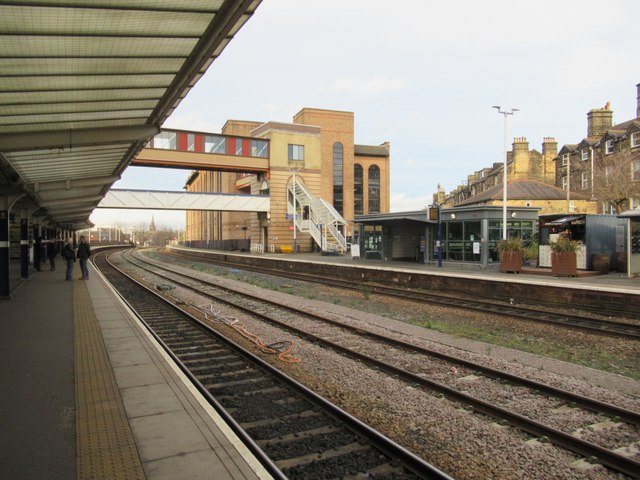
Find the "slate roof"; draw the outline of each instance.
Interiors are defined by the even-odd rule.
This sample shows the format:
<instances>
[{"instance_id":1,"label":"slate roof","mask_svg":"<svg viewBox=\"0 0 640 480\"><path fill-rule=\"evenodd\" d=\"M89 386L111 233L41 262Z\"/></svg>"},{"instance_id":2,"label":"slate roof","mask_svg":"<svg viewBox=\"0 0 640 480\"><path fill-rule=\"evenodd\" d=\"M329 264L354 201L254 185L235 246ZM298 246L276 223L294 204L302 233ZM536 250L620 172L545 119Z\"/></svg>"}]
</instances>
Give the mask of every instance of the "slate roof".
<instances>
[{"instance_id":1,"label":"slate roof","mask_svg":"<svg viewBox=\"0 0 640 480\"><path fill-rule=\"evenodd\" d=\"M533 180L520 180L508 182L507 193L507 200L561 200L566 199L566 190L537 181ZM503 196L503 192L502 183L467 199L455 205L460 206L478 204L496 200L502 200ZM590 196L571 191L571 199L576 200L588 200Z\"/></svg>"}]
</instances>

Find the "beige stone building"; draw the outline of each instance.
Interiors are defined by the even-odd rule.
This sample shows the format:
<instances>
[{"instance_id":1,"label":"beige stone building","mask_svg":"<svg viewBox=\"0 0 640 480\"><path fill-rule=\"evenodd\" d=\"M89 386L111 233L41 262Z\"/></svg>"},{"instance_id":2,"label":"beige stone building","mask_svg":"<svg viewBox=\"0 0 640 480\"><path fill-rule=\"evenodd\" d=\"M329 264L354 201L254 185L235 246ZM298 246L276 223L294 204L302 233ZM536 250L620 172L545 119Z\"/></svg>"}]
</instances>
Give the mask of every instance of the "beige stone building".
<instances>
[{"instance_id":1,"label":"beige stone building","mask_svg":"<svg viewBox=\"0 0 640 480\"><path fill-rule=\"evenodd\" d=\"M557 156L557 141L552 137L544 138L542 145L542 152L529 148L529 143L525 137L514 138L511 151L507 152L507 163L508 181L531 180L543 184L554 185L556 177L555 168L555 160ZM497 188L502 193L504 163L494 163L492 167L482 169L468 176L466 185L461 185L448 195L444 195L444 206L449 207L473 204L473 198L488 192L495 193ZM442 199L443 195L441 191L438 198ZM509 200L511 196L508 188ZM433 201L437 201L435 196Z\"/></svg>"},{"instance_id":2,"label":"beige stone building","mask_svg":"<svg viewBox=\"0 0 640 480\"><path fill-rule=\"evenodd\" d=\"M269 168L267 172L255 174L240 174L232 172L194 171L187 181L187 191L200 192L261 194L270 196L270 211L265 214L229 212L187 212L186 240L194 244L203 243L220 248L234 248L229 242L237 241L241 248L247 248L250 239L251 248L266 251L291 251L294 241L290 186L294 180L315 198L321 199L346 221L339 228L348 241L353 232L353 214L386 213L390 207L390 146L388 142L375 146L354 144L354 114L350 112L305 108L294 116L292 123L228 120L222 129L221 134L269 140ZM318 241L309 232L296 230L295 241L298 251L310 251L317 248ZM299 213L307 220L309 212L304 209Z\"/></svg>"},{"instance_id":3,"label":"beige stone building","mask_svg":"<svg viewBox=\"0 0 640 480\"><path fill-rule=\"evenodd\" d=\"M640 205L640 83L636 87L637 92L636 117L617 124L613 123L613 111L609 102L602 108L591 109L587 114L587 136L578 143L563 145L556 160L556 186L566 189L569 184L572 197L575 193L588 195L598 202L598 213L618 213ZM614 190L615 194L609 195Z\"/></svg>"}]
</instances>

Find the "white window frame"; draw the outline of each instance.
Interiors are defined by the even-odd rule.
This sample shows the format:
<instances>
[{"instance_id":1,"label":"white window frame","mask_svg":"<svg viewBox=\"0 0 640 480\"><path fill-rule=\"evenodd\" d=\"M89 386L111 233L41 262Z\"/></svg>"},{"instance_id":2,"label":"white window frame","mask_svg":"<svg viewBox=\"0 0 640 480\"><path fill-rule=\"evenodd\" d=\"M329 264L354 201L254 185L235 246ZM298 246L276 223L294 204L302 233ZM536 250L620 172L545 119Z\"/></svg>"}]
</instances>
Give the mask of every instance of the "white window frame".
<instances>
[{"instance_id":1,"label":"white window frame","mask_svg":"<svg viewBox=\"0 0 640 480\"><path fill-rule=\"evenodd\" d=\"M569 153L565 153L561 156L562 166L566 166L568 163L570 154Z\"/></svg>"},{"instance_id":2,"label":"white window frame","mask_svg":"<svg viewBox=\"0 0 640 480\"><path fill-rule=\"evenodd\" d=\"M588 189L589 185L588 184L588 180L589 180L587 172L582 172L581 177L581 188L584 190Z\"/></svg>"},{"instance_id":3,"label":"white window frame","mask_svg":"<svg viewBox=\"0 0 640 480\"><path fill-rule=\"evenodd\" d=\"M630 138L630 144L631 148L640 147L640 131L636 131L638 132L632 132Z\"/></svg>"},{"instance_id":4,"label":"white window frame","mask_svg":"<svg viewBox=\"0 0 640 480\"><path fill-rule=\"evenodd\" d=\"M605 143L605 155L612 154L614 150L614 143L613 139L607 139Z\"/></svg>"},{"instance_id":5,"label":"white window frame","mask_svg":"<svg viewBox=\"0 0 640 480\"><path fill-rule=\"evenodd\" d=\"M589 150L586 148L582 148L581 151L581 159L582 161L586 161L589 160Z\"/></svg>"},{"instance_id":6,"label":"white window frame","mask_svg":"<svg viewBox=\"0 0 640 480\"><path fill-rule=\"evenodd\" d=\"M576 205L574 201L569 201L569 213L574 213L576 210Z\"/></svg>"},{"instance_id":7,"label":"white window frame","mask_svg":"<svg viewBox=\"0 0 640 480\"><path fill-rule=\"evenodd\" d=\"M567 189L567 176L562 176L562 189L565 190Z\"/></svg>"},{"instance_id":8,"label":"white window frame","mask_svg":"<svg viewBox=\"0 0 640 480\"><path fill-rule=\"evenodd\" d=\"M640 159L632 161L631 167L632 171L631 173L632 175L632 181L640 181Z\"/></svg>"}]
</instances>

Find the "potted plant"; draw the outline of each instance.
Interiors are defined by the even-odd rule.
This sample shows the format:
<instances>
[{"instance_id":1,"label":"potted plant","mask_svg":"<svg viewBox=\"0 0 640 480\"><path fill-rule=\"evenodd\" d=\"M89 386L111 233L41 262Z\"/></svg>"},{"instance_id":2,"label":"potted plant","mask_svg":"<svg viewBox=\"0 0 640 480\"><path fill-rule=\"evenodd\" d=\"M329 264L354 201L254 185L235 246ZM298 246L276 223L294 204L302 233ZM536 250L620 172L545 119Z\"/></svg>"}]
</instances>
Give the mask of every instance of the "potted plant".
<instances>
[{"instance_id":1,"label":"potted plant","mask_svg":"<svg viewBox=\"0 0 640 480\"><path fill-rule=\"evenodd\" d=\"M527 261L528 265L537 269L539 257L539 245L537 241L532 241L524 250L524 260Z\"/></svg>"},{"instance_id":2,"label":"potted plant","mask_svg":"<svg viewBox=\"0 0 640 480\"><path fill-rule=\"evenodd\" d=\"M508 239L504 239L499 241L496 247L500 257L500 272L520 273L522 268L524 253L524 246L521 238L510 238Z\"/></svg>"},{"instance_id":3,"label":"potted plant","mask_svg":"<svg viewBox=\"0 0 640 480\"><path fill-rule=\"evenodd\" d=\"M550 243L551 252L552 274L558 276L577 276L577 253L581 247L580 241L572 240L567 237L560 237L558 241Z\"/></svg>"}]
</instances>

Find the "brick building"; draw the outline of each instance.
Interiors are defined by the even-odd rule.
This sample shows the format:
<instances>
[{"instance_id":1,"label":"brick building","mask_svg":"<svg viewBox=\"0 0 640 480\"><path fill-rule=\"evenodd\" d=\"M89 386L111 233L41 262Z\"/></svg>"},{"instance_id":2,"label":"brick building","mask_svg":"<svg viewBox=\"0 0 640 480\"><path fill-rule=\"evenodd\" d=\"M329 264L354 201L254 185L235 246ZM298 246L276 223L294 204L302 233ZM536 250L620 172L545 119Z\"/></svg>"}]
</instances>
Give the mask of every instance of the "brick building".
<instances>
[{"instance_id":1,"label":"brick building","mask_svg":"<svg viewBox=\"0 0 640 480\"><path fill-rule=\"evenodd\" d=\"M252 245L260 245L266 250L287 252L294 242L289 188L295 176L295 182L303 185L306 191L327 203L347 222L339 227L346 238L353 234L353 219L355 214L388 213L390 206L390 146L388 142L375 146L354 144L354 114L350 112L305 108L293 116L293 123L228 120L222 130L222 134L269 140L269 171L257 174L240 174L229 172L194 171L187 181L186 189L191 192L270 194L270 212L265 214L230 212L210 212L188 211L186 222L186 241L219 245L230 240L251 240ZM308 232L297 231L296 239L298 251L312 251L317 243Z\"/></svg>"}]
</instances>

